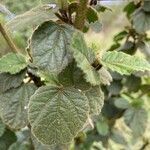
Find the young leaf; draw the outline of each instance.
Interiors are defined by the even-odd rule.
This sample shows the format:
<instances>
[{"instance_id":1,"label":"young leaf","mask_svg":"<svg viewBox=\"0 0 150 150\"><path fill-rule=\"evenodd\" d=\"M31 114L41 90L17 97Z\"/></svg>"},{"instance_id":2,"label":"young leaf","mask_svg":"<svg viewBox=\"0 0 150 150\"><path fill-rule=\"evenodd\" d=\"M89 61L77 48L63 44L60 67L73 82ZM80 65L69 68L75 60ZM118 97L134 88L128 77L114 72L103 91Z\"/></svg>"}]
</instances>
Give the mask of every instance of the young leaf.
<instances>
[{"instance_id":1,"label":"young leaf","mask_svg":"<svg viewBox=\"0 0 150 150\"><path fill-rule=\"evenodd\" d=\"M0 95L0 112L3 122L11 128L14 129L20 129L24 127L28 124L27 113L27 109L30 96L33 94L36 89L36 87L32 84L25 84L15 89L11 89L4 93Z\"/></svg>"},{"instance_id":2,"label":"young leaf","mask_svg":"<svg viewBox=\"0 0 150 150\"><path fill-rule=\"evenodd\" d=\"M124 74L128 75L136 71L141 71L150 70L150 64L145 60L139 57L135 56L133 56L120 52L112 51L114 52L106 52L102 57L102 59L100 59L100 62L106 67L123 75Z\"/></svg>"},{"instance_id":3,"label":"young leaf","mask_svg":"<svg viewBox=\"0 0 150 150\"><path fill-rule=\"evenodd\" d=\"M15 88L19 86L20 86L23 81L24 77L25 79L26 71L20 71L22 72L13 75L9 73L1 73L0 76L0 80L1 78L0 83L0 93L4 92L10 89L11 88Z\"/></svg>"},{"instance_id":4,"label":"young leaf","mask_svg":"<svg viewBox=\"0 0 150 150\"><path fill-rule=\"evenodd\" d=\"M137 32L142 33L146 32L146 31L150 30L150 15L147 11L146 13L143 9L139 9L137 10L136 10L132 17L133 25Z\"/></svg>"},{"instance_id":5,"label":"young leaf","mask_svg":"<svg viewBox=\"0 0 150 150\"><path fill-rule=\"evenodd\" d=\"M61 144L65 144L71 142L76 135L83 127L88 117L89 111L88 101L84 94L78 90L73 88L68 88L52 86L46 86L44 87L40 87L32 97L31 97L29 105L29 120L32 127L32 131L39 141L40 141L44 144L50 145Z\"/></svg>"},{"instance_id":6,"label":"young leaf","mask_svg":"<svg viewBox=\"0 0 150 150\"><path fill-rule=\"evenodd\" d=\"M90 83L95 86L96 85L100 85L98 84L103 83L103 78L102 80L100 74L94 67L93 68L91 64L92 64L95 58L94 52L90 49L88 48L86 44L83 36L80 32L76 32L74 35L72 43L73 51L73 55L77 63L77 66L84 72L86 81Z\"/></svg>"},{"instance_id":7,"label":"young leaf","mask_svg":"<svg viewBox=\"0 0 150 150\"><path fill-rule=\"evenodd\" d=\"M104 103L104 94L99 86L95 86L97 87L92 87L85 91L85 95L87 96L89 102L90 110L90 114L93 115L99 115L99 113L100 113Z\"/></svg>"},{"instance_id":8,"label":"young leaf","mask_svg":"<svg viewBox=\"0 0 150 150\"><path fill-rule=\"evenodd\" d=\"M26 68L28 64L26 58L20 54L16 53L18 54L14 53L9 53L5 55L1 58L0 59L0 72L4 72L7 73L7 72L11 74L15 74L19 72L25 68Z\"/></svg>"},{"instance_id":9,"label":"young leaf","mask_svg":"<svg viewBox=\"0 0 150 150\"><path fill-rule=\"evenodd\" d=\"M74 29L70 26L68 25L58 24L51 21L52 22L46 22L44 23L35 30L31 39L30 48L31 46L31 54L33 58L33 63L42 70L47 72L54 73L60 73L68 64L72 58L71 52L70 41L72 37L72 34Z\"/></svg>"},{"instance_id":10,"label":"young leaf","mask_svg":"<svg viewBox=\"0 0 150 150\"><path fill-rule=\"evenodd\" d=\"M28 11L23 14L19 15L15 17L6 24L6 28L12 31L17 30L24 29L28 27L34 27L38 25L39 25L44 22L55 18L55 14L54 14L57 10L58 9L55 4L47 4L39 6L38 6Z\"/></svg>"}]
</instances>

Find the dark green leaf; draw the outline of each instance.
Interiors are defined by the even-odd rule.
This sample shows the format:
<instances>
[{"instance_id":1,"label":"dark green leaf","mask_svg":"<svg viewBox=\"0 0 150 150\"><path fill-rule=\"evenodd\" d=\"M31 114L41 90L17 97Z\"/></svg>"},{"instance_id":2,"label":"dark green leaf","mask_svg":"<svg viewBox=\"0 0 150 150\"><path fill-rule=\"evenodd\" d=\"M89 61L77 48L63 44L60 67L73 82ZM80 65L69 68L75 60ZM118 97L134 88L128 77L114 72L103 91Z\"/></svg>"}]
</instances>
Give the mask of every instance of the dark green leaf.
<instances>
[{"instance_id":1,"label":"dark green leaf","mask_svg":"<svg viewBox=\"0 0 150 150\"><path fill-rule=\"evenodd\" d=\"M9 146L17 140L15 133L11 131L8 129L4 132L4 133L2 137L0 137L0 150L8 150Z\"/></svg>"},{"instance_id":2,"label":"dark green leaf","mask_svg":"<svg viewBox=\"0 0 150 150\"><path fill-rule=\"evenodd\" d=\"M11 128L14 129L19 129L24 127L28 124L28 120L27 113L29 99L32 94L33 94L36 89L36 87L32 84L25 84L15 89L11 89L4 93L0 95L0 112L3 122Z\"/></svg>"},{"instance_id":3,"label":"dark green leaf","mask_svg":"<svg viewBox=\"0 0 150 150\"><path fill-rule=\"evenodd\" d=\"M129 92L137 92L140 88L141 82L142 82L140 77L137 77L133 75L130 76L129 75L126 79L126 82L124 84L128 91Z\"/></svg>"},{"instance_id":4,"label":"dark green leaf","mask_svg":"<svg viewBox=\"0 0 150 150\"><path fill-rule=\"evenodd\" d=\"M144 3L143 8L145 12L150 12L150 1L146 0L144 0Z\"/></svg>"},{"instance_id":5,"label":"dark green leaf","mask_svg":"<svg viewBox=\"0 0 150 150\"><path fill-rule=\"evenodd\" d=\"M89 23L91 23L97 21L99 19L98 16L97 12L94 8L90 7L89 6L87 13L87 19Z\"/></svg>"},{"instance_id":6,"label":"dark green leaf","mask_svg":"<svg viewBox=\"0 0 150 150\"><path fill-rule=\"evenodd\" d=\"M38 67L44 71L52 73L60 73L68 64L72 58L71 51L70 42L72 37L73 29L74 28L68 25L58 24L54 22L50 21L52 22L46 22L39 26L35 31L32 36L30 45L31 49L31 54L33 58L33 63Z\"/></svg>"},{"instance_id":7,"label":"dark green leaf","mask_svg":"<svg viewBox=\"0 0 150 150\"><path fill-rule=\"evenodd\" d=\"M32 127L32 131L33 133L38 139L40 141L44 144L50 145L61 144L65 144L71 142L76 135L83 127L88 117L89 111L88 101L84 94L78 90L73 88L68 88L52 86L46 86L38 89L34 95L31 98L29 105L29 120Z\"/></svg>"},{"instance_id":8,"label":"dark green leaf","mask_svg":"<svg viewBox=\"0 0 150 150\"><path fill-rule=\"evenodd\" d=\"M4 92L10 89L11 88L15 88L19 86L20 86L23 81L24 78L26 74L26 71L20 71L22 72L12 75L8 73L1 73L0 76L0 93Z\"/></svg>"},{"instance_id":9,"label":"dark green leaf","mask_svg":"<svg viewBox=\"0 0 150 150\"><path fill-rule=\"evenodd\" d=\"M115 80L110 84L111 85L107 87L107 88L109 92L109 94L114 95L119 95L121 90L122 90L122 85L120 81L115 81Z\"/></svg>"},{"instance_id":10,"label":"dark green leaf","mask_svg":"<svg viewBox=\"0 0 150 150\"><path fill-rule=\"evenodd\" d=\"M127 16L129 19L131 15L136 9L136 6L134 2L131 2L127 4L124 9L124 13L125 11Z\"/></svg>"},{"instance_id":11,"label":"dark green leaf","mask_svg":"<svg viewBox=\"0 0 150 150\"><path fill-rule=\"evenodd\" d=\"M126 31L122 31L120 32L116 35L114 37L114 41L117 42L118 42L125 38L128 34L128 32Z\"/></svg>"}]
</instances>

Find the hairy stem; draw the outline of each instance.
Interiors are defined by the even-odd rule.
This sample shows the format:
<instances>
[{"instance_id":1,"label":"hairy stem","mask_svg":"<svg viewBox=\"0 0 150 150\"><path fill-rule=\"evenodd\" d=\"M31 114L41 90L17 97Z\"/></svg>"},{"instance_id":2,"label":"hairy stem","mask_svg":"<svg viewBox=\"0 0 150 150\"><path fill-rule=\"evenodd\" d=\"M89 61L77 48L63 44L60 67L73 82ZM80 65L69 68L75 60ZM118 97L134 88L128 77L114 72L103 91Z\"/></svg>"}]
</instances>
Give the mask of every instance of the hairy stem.
<instances>
[{"instance_id":1,"label":"hairy stem","mask_svg":"<svg viewBox=\"0 0 150 150\"><path fill-rule=\"evenodd\" d=\"M87 12L87 7L88 9L87 4L88 6L88 0L79 0L77 9L76 13L75 24L74 24L77 29L82 30L84 26Z\"/></svg>"},{"instance_id":2,"label":"hairy stem","mask_svg":"<svg viewBox=\"0 0 150 150\"><path fill-rule=\"evenodd\" d=\"M18 53L19 52L17 48L10 37L5 29L1 23L0 24L0 31L2 34L4 38L13 52Z\"/></svg>"}]
</instances>

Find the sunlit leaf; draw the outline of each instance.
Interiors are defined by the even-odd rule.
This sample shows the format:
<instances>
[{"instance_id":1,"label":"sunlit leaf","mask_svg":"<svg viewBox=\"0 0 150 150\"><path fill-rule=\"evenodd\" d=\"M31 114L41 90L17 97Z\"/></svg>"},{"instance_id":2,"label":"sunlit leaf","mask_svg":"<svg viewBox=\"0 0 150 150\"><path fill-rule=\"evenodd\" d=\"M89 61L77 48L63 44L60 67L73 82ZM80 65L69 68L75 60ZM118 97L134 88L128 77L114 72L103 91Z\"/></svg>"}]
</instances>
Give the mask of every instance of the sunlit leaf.
<instances>
[{"instance_id":1,"label":"sunlit leaf","mask_svg":"<svg viewBox=\"0 0 150 150\"><path fill-rule=\"evenodd\" d=\"M19 72L25 68L26 68L28 64L26 58L20 54L16 53L18 54L14 53L9 53L5 55L1 58L0 59L0 72L4 72L8 73L6 72L13 74L15 74Z\"/></svg>"},{"instance_id":2,"label":"sunlit leaf","mask_svg":"<svg viewBox=\"0 0 150 150\"><path fill-rule=\"evenodd\" d=\"M101 63L106 67L123 75L124 74L128 75L136 71L141 71L150 70L150 64L144 59L137 56L131 56L127 54L120 52L112 51L114 52L106 52L102 57L100 60Z\"/></svg>"}]
</instances>

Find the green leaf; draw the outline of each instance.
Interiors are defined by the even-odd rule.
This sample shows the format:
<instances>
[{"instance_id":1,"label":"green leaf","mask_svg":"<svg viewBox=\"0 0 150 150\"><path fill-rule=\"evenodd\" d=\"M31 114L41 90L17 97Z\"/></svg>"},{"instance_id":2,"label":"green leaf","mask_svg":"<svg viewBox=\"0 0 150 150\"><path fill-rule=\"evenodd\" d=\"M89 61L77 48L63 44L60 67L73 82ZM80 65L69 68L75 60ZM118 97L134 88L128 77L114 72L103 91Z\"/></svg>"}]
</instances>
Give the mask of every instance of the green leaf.
<instances>
[{"instance_id":1,"label":"green leaf","mask_svg":"<svg viewBox=\"0 0 150 150\"><path fill-rule=\"evenodd\" d=\"M24 29L28 27L34 27L41 24L42 23L49 20L56 18L55 14L54 14L57 10L58 8L54 5L49 4L45 4L45 5L38 6L28 11L23 14L19 15L15 17L6 24L6 28L7 28L12 31L17 30L19 30Z\"/></svg>"},{"instance_id":2,"label":"green leaf","mask_svg":"<svg viewBox=\"0 0 150 150\"><path fill-rule=\"evenodd\" d=\"M8 150L32 150L30 143L26 142L21 143L17 142L15 143L14 143L10 146Z\"/></svg>"},{"instance_id":3,"label":"green leaf","mask_svg":"<svg viewBox=\"0 0 150 150\"><path fill-rule=\"evenodd\" d=\"M110 85L110 81L111 83L113 79L110 73L109 74L109 70L108 72L105 67L102 67L98 72L100 76L101 83L103 83L105 85Z\"/></svg>"},{"instance_id":4,"label":"green leaf","mask_svg":"<svg viewBox=\"0 0 150 150\"><path fill-rule=\"evenodd\" d=\"M2 137L0 137L0 150L8 150L9 146L17 140L15 133L11 131L8 129L4 132L4 133Z\"/></svg>"},{"instance_id":5,"label":"green leaf","mask_svg":"<svg viewBox=\"0 0 150 150\"><path fill-rule=\"evenodd\" d=\"M19 86L20 86L23 81L24 77L25 79L26 71L20 71L22 72L13 75L8 73L1 73L0 76L0 80L1 78L0 83L0 93L4 92L10 89L11 88L15 88Z\"/></svg>"},{"instance_id":6,"label":"green leaf","mask_svg":"<svg viewBox=\"0 0 150 150\"><path fill-rule=\"evenodd\" d=\"M109 128L108 124L106 120L99 120L101 121L97 121L96 124L96 128L99 134L103 136L106 136L109 132Z\"/></svg>"},{"instance_id":7,"label":"green leaf","mask_svg":"<svg viewBox=\"0 0 150 150\"><path fill-rule=\"evenodd\" d=\"M126 31L122 31L120 32L116 35L114 37L114 41L117 42L118 42L124 39L128 34L128 32Z\"/></svg>"},{"instance_id":8,"label":"green leaf","mask_svg":"<svg viewBox=\"0 0 150 150\"><path fill-rule=\"evenodd\" d=\"M7 72L11 74L15 74L19 72L25 68L27 67L27 61L25 57L20 54L16 53L18 54L14 53L7 53L9 54L5 55L1 58L0 59L0 72L4 72L8 73Z\"/></svg>"},{"instance_id":9,"label":"green leaf","mask_svg":"<svg viewBox=\"0 0 150 150\"><path fill-rule=\"evenodd\" d=\"M90 108L90 114L93 115L99 115L103 106L104 102L104 94L101 89L100 86L95 86L97 87L92 87L85 91L85 94L88 99Z\"/></svg>"},{"instance_id":10,"label":"green leaf","mask_svg":"<svg viewBox=\"0 0 150 150\"><path fill-rule=\"evenodd\" d=\"M88 118L89 110L88 101L84 94L78 90L70 87L70 88L59 87L53 86L43 86L45 87L40 87L32 97L31 97L29 105L29 119L32 129L32 131L35 136L40 141L44 144L50 145L61 144L65 144L71 142L73 139L77 134L83 127Z\"/></svg>"},{"instance_id":11,"label":"green leaf","mask_svg":"<svg viewBox=\"0 0 150 150\"><path fill-rule=\"evenodd\" d=\"M36 89L36 87L32 84L25 84L17 88L8 90L8 91L0 95L0 114L4 123L10 127L10 128L15 129L20 129L24 127L28 124L27 111L29 99L32 94L33 96L33 94Z\"/></svg>"},{"instance_id":12,"label":"green leaf","mask_svg":"<svg viewBox=\"0 0 150 150\"><path fill-rule=\"evenodd\" d=\"M124 9L124 13L125 11L127 16L129 19L131 15L136 9L136 6L134 2L131 2L127 4Z\"/></svg>"},{"instance_id":13,"label":"green leaf","mask_svg":"<svg viewBox=\"0 0 150 150\"><path fill-rule=\"evenodd\" d=\"M102 57L100 60L101 63L106 67L123 75L124 74L128 75L136 71L141 71L150 70L150 65L147 61L142 58L135 56L131 56L127 54L120 52L112 51L114 52L106 52Z\"/></svg>"},{"instance_id":14,"label":"green leaf","mask_svg":"<svg viewBox=\"0 0 150 150\"><path fill-rule=\"evenodd\" d=\"M138 33L143 33L149 30L150 30L150 13L145 12L144 10L140 8L141 9L136 10L133 15L132 18L133 23L133 27L135 28Z\"/></svg>"},{"instance_id":15,"label":"green leaf","mask_svg":"<svg viewBox=\"0 0 150 150\"><path fill-rule=\"evenodd\" d=\"M145 12L150 12L150 1L144 0L144 3L143 7L142 7Z\"/></svg>"},{"instance_id":16,"label":"green leaf","mask_svg":"<svg viewBox=\"0 0 150 150\"><path fill-rule=\"evenodd\" d=\"M74 35L72 43L73 51L73 55L77 63L77 66L84 72L86 81L90 83L95 86L95 85L99 85L102 81L100 75L101 74L97 71L96 70L91 64L92 64L95 58L94 52L90 49L87 46L84 39L83 34L79 33L81 32L76 32Z\"/></svg>"},{"instance_id":17,"label":"green leaf","mask_svg":"<svg viewBox=\"0 0 150 150\"><path fill-rule=\"evenodd\" d=\"M72 58L71 51L70 41L71 41L73 31L74 31L73 27L72 27L68 25L58 24L51 21L52 22L46 22L39 26L35 31L32 36L30 45L31 49L31 55L33 58L33 63L42 70L45 71L52 73L60 73L68 64Z\"/></svg>"},{"instance_id":18,"label":"green leaf","mask_svg":"<svg viewBox=\"0 0 150 150\"><path fill-rule=\"evenodd\" d=\"M127 145L127 141L125 137L123 136L122 132L114 128L112 131L110 138L117 143L121 144L125 146Z\"/></svg>"},{"instance_id":19,"label":"green leaf","mask_svg":"<svg viewBox=\"0 0 150 150\"><path fill-rule=\"evenodd\" d=\"M108 90L110 95L119 95L122 89L122 86L121 81L115 81L115 80L110 84L111 85L107 87L107 91Z\"/></svg>"},{"instance_id":20,"label":"green leaf","mask_svg":"<svg viewBox=\"0 0 150 150\"><path fill-rule=\"evenodd\" d=\"M144 132L146 128L148 121L148 115L145 109L141 108L136 108L130 107L132 108L127 109L124 115L124 120L127 125L132 129L134 135L137 136L141 136Z\"/></svg>"},{"instance_id":21,"label":"green leaf","mask_svg":"<svg viewBox=\"0 0 150 150\"><path fill-rule=\"evenodd\" d=\"M3 123L1 119L0 120L0 138L2 136L5 131L5 124Z\"/></svg>"},{"instance_id":22,"label":"green leaf","mask_svg":"<svg viewBox=\"0 0 150 150\"><path fill-rule=\"evenodd\" d=\"M131 75L127 77L125 82L124 85L126 87L128 92L138 92L136 91L140 90L140 88L142 81L140 80L143 80L139 77L133 76L135 75Z\"/></svg>"},{"instance_id":23,"label":"green leaf","mask_svg":"<svg viewBox=\"0 0 150 150\"><path fill-rule=\"evenodd\" d=\"M90 23L97 21L99 19L97 11L93 8L91 7L89 7L87 11L87 21Z\"/></svg>"},{"instance_id":24,"label":"green leaf","mask_svg":"<svg viewBox=\"0 0 150 150\"><path fill-rule=\"evenodd\" d=\"M116 98L114 102L114 105L118 108L122 109L126 109L129 108L130 104L129 103L126 99L122 98Z\"/></svg>"}]
</instances>

